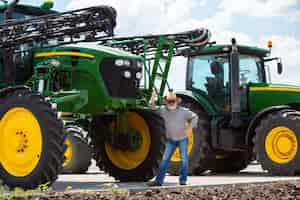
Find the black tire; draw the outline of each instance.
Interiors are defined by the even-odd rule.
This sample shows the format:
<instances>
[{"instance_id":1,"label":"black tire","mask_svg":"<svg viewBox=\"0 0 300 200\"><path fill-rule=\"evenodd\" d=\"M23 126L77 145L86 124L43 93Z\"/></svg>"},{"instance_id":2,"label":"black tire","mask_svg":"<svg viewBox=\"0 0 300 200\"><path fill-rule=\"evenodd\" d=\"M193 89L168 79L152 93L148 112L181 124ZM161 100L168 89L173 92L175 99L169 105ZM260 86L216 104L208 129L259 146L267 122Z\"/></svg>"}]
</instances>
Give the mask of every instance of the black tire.
<instances>
[{"instance_id":1,"label":"black tire","mask_svg":"<svg viewBox=\"0 0 300 200\"><path fill-rule=\"evenodd\" d=\"M237 152L226 152L221 156L224 158L217 158L219 156L216 156L216 159L213 161L212 161L210 169L212 173L237 173L246 168L249 164L250 163L252 154L247 151L241 151Z\"/></svg>"},{"instance_id":2,"label":"black tire","mask_svg":"<svg viewBox=\"0 0 300 200\"><path fill-rule=\"evenodd\" d=\"M70 143L70 147L67 144L68 148L70 148L71 148L72 154L67 163L64 163L63 170L62 174L82 174L87 172L89 167L91 164L92 154L91 149L82 132L83 131L82 129L78 127L73 126L71 127L66 127L65 129L67 133L67 139Z\"/></svg>"},{"instance_id":3,"label":"black tire","mask_svg":"<svg viewBox=\"0 0 300 200\"><path fill-rule=\"evenodd\" d=\"M19 187L25 189L33 189L43 184L49 183L50 186L56 179L59 173L61 172L64 159L64 152L66 148L64 144L66 136L63 130L63 122L58 117L56 111L53 110L51 104L45 100L45 98L38 94L25 89L17 89L17 90L9 92L5 97L1 98L0 109L0 115L2 119L9 110L16 108L24 108L32 113L36 119L40 127L42 136L42 148L41 155L38 154L39 160L35 168L26 176L17 176L10 174L4 167L2 162L0 166L0 176L4 184L10 188Z\"/></svg>"},{"instance_id":4,"label":"black tire","mask_svg":"<svg viewBox=\"0 0 300 200\"><path fill-rule=\"evenodd\" d=\"M270 114L263 118L257 128L255 129L256 133L256 137L255 150L257 154L257 159L261 164L263 169L266 170L273 175L288 176L294 175L299 172L300 168L300 155L299 151L300 143L300 112L295 110L284 110L275 112ZM265 144L267 137L271 130L277 127L286 127L294 132L297 139L298 148L295 155L291 160L286 160L288 161L283 163L281 162L277 162L273 160L269 157L266 149Z\"/></svg>"},{"instance_id":5,"label":"black tire","mask_svg":"<svg viewBox=\"0 0 300 200\"><path fill-rule=\"evenodd\" d=\"M146 158L140 165L133 169L126 170L118 167L110 160L105 149L105 134L109 134L108 127L111 121L107 121L101 117L94 117L91 124L91 130L90 128L92 146L93 150L93 156L96 161L98 167L108 173L109 175L122 182L143 181L147 181L151 179L158 174L159 164L162 158L164 150L165 144L165 129L164 120L156 113L152 111L148 110L135 110L131 111L136 113L144 119L148 126L150 131L151 137L151 143L150 147L149 152Z\"/></svg>"},{"instance_id":6,"label":"black tire","mask_svg":"<svg viewBox=\"0 0 300 200\"><path fill-rule=\"evenodd\" d=\"M192 148L189 154L189 175L198 175L206 171L206 170L202 163L206 156L205 157L205 152L207 152L207 149L208 145L204 139L202 138L206 136L203 133L204 125L207 121L207 116L203 110L194 102L190 100L186 99L182 99L182 101L181 106L189 109L195 113L199 116L199 120L198 127L196 127L193 131L193 136L194 140ZM171 159L168 169L168 173L171 175L179 175L180 171L180 161L172 161Z\"/></svg>"}]
</instances>

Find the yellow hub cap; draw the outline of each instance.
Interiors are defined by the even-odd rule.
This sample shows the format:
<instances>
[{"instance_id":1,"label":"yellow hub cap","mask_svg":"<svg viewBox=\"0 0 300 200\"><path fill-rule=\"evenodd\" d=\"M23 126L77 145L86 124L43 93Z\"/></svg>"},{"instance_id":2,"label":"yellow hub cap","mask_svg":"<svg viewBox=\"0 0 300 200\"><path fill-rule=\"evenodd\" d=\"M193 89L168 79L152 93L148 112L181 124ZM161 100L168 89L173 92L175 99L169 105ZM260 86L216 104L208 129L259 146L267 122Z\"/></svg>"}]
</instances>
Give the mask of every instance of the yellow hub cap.
<instances>
[{"instance_id":1,"label":"yellow hub cap","mask_svg":"<svg viewBox=\"0 0 300 200\"><path fill-rule=\"evenodd\" d=\"M136 113L132 112L127 112L126 115L129 127L136 130L140 135L142 138L142 143L137 150L133 152L127 151L122 151L118 149L113 148L112 146L106 143L105 145L105 149L108 157L113 164L119 168L125 170L131 170L136 168L144 162L147 157L150 150L151 142L151 137L149 128L146 122L141 116Z\"/></svg>"},{"instance_id":2,"label":"yellow hub cap","mask_svg":"<svg viewBox=\"0 0 300 200\"><path fill-rule=\"evenodd\" d=\"M70 139L67 138L65 142L65 143L67 146L67 148L64 155L65 156L65 160L63 165L64 167L68 165L70 162L72 158L73 150L72 152L72 147Z\"/></svg>"},{"instance_id":3,"label":"yellow hub cap","mask_svg":"<svg viewBox=\"0 0 300 200\"><path fill-rule=\"evenodd\" d=\"M282 164L286 163L292 160L293 160L297 153L298 149L298 142L296 134L290 129L286 127L276 127L271 130L268 134L266 138L265 145L265 149L268 156L271 160L277 163Z\"/></svg>"},{"instance_id":4,"label":"yellow hub cap","mask_svg":"<svg viewBox=\"0 0 300 200\"><path fill-rule=\"evenodd\" d=\"M190 131L188 135L188 156L192 150L194 142L194 135L193 131ZM174 162L179 162L181 160L180 157L180 153L179 148L176 148L176 149L172 157L171 156L171 161Z\"/></svg>"},{"instance_id":5,"label":"yellow hub cap","mask_svg":"<svg viewBox=\"0 0 300 200\"><path fill-rule=\"evenodd\" d=\"M16 107L11 109L5 114L1 120L0 125L0 160L3 167L8 173L14 176L19 177L23 177L28 175L32 173L37 166L39 162L42 151L42 134L41 129L38 122L33 113L26 109L20 107Z\"/></svg>"}]
</instances>

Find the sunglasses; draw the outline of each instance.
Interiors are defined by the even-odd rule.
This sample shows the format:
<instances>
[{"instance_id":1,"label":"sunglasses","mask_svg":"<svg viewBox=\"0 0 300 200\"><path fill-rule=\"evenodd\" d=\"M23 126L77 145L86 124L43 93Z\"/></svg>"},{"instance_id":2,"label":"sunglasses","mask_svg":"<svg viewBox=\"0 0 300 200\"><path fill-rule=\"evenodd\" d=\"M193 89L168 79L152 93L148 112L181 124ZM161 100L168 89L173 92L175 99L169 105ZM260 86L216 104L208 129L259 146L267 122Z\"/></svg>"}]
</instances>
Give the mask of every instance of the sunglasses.
<instances>
[{"instance_id":1,"label":"sunglasses","mask_svg":"<svg viewBox=\"0 0 300 200\"><path fill-rule=\"evenodd\" d=\"M175 104L176 102L176 100L167 100L166 103L169 104Z\"/></svg>"}]
</instances>

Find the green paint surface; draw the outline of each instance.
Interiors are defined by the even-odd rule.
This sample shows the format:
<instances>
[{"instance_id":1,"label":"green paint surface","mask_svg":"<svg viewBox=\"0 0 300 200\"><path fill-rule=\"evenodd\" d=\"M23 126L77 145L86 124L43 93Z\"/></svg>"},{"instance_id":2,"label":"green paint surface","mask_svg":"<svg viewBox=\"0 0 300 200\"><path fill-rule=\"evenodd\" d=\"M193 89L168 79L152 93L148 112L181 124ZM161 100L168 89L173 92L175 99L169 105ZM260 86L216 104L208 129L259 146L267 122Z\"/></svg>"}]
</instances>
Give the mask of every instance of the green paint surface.
<instances>
[{"instance_id":1,"label":"green paint surface","mask_svg":"<svg viewBox=\"0 0 300 200\"><path fill-rule=\"evenodd\" d=\"M249 104L250 114L254 114L264 109L265 108L272 106L280 105L299 104L300 106L300 87L288 85L270 84L252 84L250 85L249 98ZM250 91L253 87L257 88L261 88L261 91ZM299 89L299 91L289 91L289 89ZM270 91L269 88L273 88L274 90L275 91Z\"/></svg>"},{"instance_id":2,"label":"green paint surface","mask_svg":"<svg viewBox=\"0 0 300 200\"><path fill-rule=\"evenodd\" d=\"M62 46L49 49L42 49L35 52L35 53L48 52L79 52L94 55L94 59L66 56L55 56L39 58L34 58L34 66L36 67L43 64L43 63L54 59L60 62L60 66L56 68L61 71L65 71L70 73L70 84L64 87L60 94L54 94L50 95L58 105L58 110L65 112L77 112L87 114L99 114L106 109L128 107L133 106L143 100L129 99L120 99L112 98L108 93L100 72L100 64L104 58L112 58L135 59L142 60L142 58L137 56L120 50L102 46L91 43L82 43L82 44ZM79 91L76 94L63 92L64 91L71 91L73 90Z\"/></svg>"}]
</instances>

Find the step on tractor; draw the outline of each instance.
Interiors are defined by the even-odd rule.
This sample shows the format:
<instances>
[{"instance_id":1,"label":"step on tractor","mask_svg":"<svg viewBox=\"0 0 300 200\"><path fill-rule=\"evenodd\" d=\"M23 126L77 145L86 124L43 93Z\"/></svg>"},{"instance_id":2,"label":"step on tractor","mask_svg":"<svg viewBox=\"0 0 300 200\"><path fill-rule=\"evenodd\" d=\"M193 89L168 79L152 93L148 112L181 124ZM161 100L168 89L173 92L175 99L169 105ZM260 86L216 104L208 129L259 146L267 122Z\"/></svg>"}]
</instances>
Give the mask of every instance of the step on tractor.
<instances>
[{"instance_id":1,"label":"step on tractor","mask_svg":"<svg viewBox=\"0 0 300 200\"><path fill-rule=\"evenodd\" d=\"M80 66L88 69L87 62L96 63L96 57L83 52L79 49L71 49L62 52L44 53L36 54L37 49L52 48L84 41L95 41L101 38L113 35L113 30L116 24L116 13L113 8L106 6L93 7L84 9L59 13L50 10L53 5L52 1L46 1L40 8L18 4L19 0L15 0L10 3L2 1L0 5L0 99L0 114L1 118L0 127L1 131L0 166L0 178L2 183L10 188L20 187L24 189L31 189L50 185L54 182L61 171L64 159L66 132L71 132L69 140L82 148L80 139L82 131L77 128L67 126L65 130L59 112L61 107L70 108L65 110L73 111L79 108L83 104L87 102L87 96L82 97L80 92L70 86L75 82L79 81L76 71L80 70ZM61 66L57 66L60 61L55 58L60 59L68 64ZM61 83L65 84L68 89L62 92ZM91 81L97 81L91 77ZM100 53L100 57L105 55ZM73 71L69 69L73 66ZM87 74L83 72L83 77ZM60 70L55 70L56 67Z\"/></svg>"},{"instance_id":2,"label":"step on tractor","mask_svg":"<svg viewBox=\"0 0 300 200\"><path fill-rule=\"evenodd\" d=\"M270 68L277 64L277 72L281 75L283 66L280 58L274 58L270 57L272 42L268 42L268 48L238 45L235 39L228 45L221 45L209 41L206 46L201 48L196 48L192 46L177 50L172 44L176 43L169 37L169 53L161 51L162 42L168 37L162 36L136 36L107 39L103 39L100 44L125 50L143 56L146 64L155 68L163 68L167 66L167 72L174 56L183 56L187 58L186 85L186 90L176 94L182 99L182 106L187 107L199 115L199 126L189 134L189 143L188 148L189 158L189 174L198 175L208 170L214 173L236 173L246 168L253 158L257 159L263 169L274 175L296 175L300 169L300 155L299 151L300 133L300 87L280 84L272 84ZM180 158L178 150L174 153L168 172L175 175L179 175ZM156 73L164 83L168 78L168 73ZM164 90L158 90L158 104L161 100ZM154 83L152 78L150 84Z\"/></svg>"},{"instance_id":3,"label":"step on tractor","mask_svg":"<svg viewBox=\"0 0 300 200\"><path fill-rule=\"evenodd\" d=\"M99 168L120 181L147 181L154 177L157 173L164 149L165 139L165 127L163 119L153 110L148 107L148 100L153 90L157 68L150 73L144 66L144 57L114 48L100 45L96 42L106 38L111 38L116 24L116 12L113 8L106 6L94 7L62 13L53 13L32 17L32 11L26 14L25 11L33 9L28 7L18 10L18 5L16 4L5 9L4 13L8 13L16 20L7 21L0 26L0 49L4 49L2 56L3 60L0 86L16 89L16 85L25 85L41 97L45 97L60 113L66 124L65 132L70 132L73 137L69 139L71 146L65 155L68 162L77 167L76 162L68 161L68 157L84 157L83 153L73 148L72 142L81 146L77 141L85 134L73 126L80 127L84 130L88 130L88 141L91 146L91 150ZM162 38L172 38L170 45L175 48L182 49L183 47L196 46L200 48L208 42L209 32L203 28L191 31L175 34L166 35ZM58 161L62 160L64 138L56 142L47 141L33 144L40 144L41 148L49 142L54 148L61 149L57 154L50 152ZM21 184L9 179L15 175L9 172L9 178L5 181L8 185L29 188L37 185L26 185L26 181ZM46 130L52 133L53 129L51 121L47 117ZM160 49L163 54L170 50L163 44ZM50 165L50 171L54 170L49 159L45 157L46 164ZM39 173L42 177L51 178L47 173ZM167 85L164 79L161 83L161 89ZM149 84L141 84L143 77ZM42 109L39 105L34 109ZM56 141L61 136L55 136ZM9 105L11 101L7 101Z\"/></svg>"}]
</instances>

